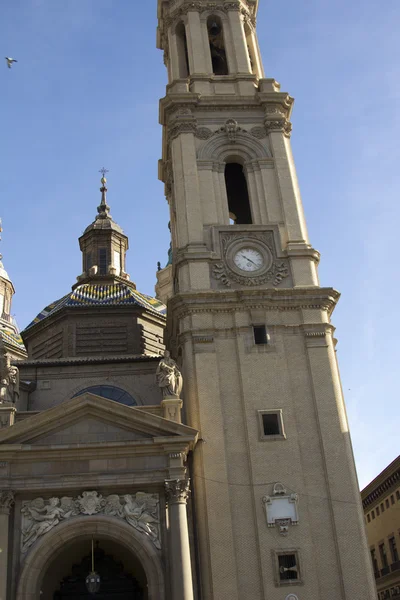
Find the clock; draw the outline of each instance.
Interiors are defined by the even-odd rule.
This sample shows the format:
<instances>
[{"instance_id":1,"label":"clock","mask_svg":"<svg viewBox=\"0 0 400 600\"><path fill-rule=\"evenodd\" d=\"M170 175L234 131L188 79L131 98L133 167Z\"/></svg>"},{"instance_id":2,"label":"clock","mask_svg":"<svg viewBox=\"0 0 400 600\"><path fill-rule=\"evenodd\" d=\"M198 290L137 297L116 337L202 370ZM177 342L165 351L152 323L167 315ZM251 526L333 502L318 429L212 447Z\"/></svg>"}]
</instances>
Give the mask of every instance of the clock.
<instances>
[{"instance_id":1,"label":"clock","mask_svg":"<svg viewBox=\"0 0 400 600\"><path fill-rule=\"evenodd\" d=\"M264 264L264 258L263 254L259 250L254 247L247 246L243 247L236 251L233 257L233 261L237 268L245 272L251 273L259 270L263 268Z\"/></svg>"}]
</instances>

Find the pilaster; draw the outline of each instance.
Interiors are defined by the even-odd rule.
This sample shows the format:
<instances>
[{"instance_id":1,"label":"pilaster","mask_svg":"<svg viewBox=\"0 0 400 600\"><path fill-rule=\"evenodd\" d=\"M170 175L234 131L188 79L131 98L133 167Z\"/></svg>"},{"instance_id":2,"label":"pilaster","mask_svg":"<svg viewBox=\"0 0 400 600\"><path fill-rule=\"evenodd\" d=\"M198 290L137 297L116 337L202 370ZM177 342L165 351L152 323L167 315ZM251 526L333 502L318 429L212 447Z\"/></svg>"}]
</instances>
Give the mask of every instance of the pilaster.
<instances>
[{"instance_id":1,"label":"pilaster","mask_svg":"<svg viewBox=\"0 0 400 600\"><path fill-rule=\"evenodd\" d=\"M10 490L0 490L0 600L8 600L8 558L10 554L9 547L9 526L10 512L14 503L14 493Z\"/></svg>"}]
</instances>

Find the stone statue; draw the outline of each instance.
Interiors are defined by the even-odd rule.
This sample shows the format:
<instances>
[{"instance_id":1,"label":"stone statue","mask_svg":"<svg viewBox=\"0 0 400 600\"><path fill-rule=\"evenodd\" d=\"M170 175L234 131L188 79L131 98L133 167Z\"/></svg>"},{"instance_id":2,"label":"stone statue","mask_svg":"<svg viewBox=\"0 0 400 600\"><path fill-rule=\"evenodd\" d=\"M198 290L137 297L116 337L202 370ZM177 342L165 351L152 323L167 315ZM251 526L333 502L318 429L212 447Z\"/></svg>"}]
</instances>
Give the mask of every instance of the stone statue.
<instances>
[{"instance_id":1,"label":"stone statue","mask_svg":"<svg viewBox=\"0 0 400 600\"><path fill-rule=\"evenodd\" d=\"M158 385L162 390L163 398L180 398L180 394L182 389L183 381L182 375L175 361L170 357L170 353L166 350L164 353L164 357L160 361L156 371L156 378Z\"/></svg>"},{"instance_id":2,"label":"stone statue","mask_svg":"<svg viewBox=\"0 0 400 600\"><path fill-rule=\"evenodd\" d=\"M0 404L9 403L15 404L19 397L19 369L15 366L11 364L11 355L7 353L3 345L0 348Z\"/></svg>"}]
</instances>

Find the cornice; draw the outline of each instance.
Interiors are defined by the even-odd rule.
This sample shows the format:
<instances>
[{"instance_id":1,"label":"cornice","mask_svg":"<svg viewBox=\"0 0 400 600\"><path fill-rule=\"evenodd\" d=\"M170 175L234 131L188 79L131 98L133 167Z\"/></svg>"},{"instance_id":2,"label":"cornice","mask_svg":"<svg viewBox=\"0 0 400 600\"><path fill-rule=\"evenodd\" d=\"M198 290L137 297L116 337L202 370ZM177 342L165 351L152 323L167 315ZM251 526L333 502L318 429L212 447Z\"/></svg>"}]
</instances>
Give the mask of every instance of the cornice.
<instances>
[{"instance_id":1,"label":"cornice","mask_svg":"<svg viewBox=\"0 0 400 600\"><path fill-rule=\"evenodd\" d=\"M19 368L28 367L68 366L88 364L127 363L136 362L157 362L161 359L159 355L148 355L142 354L140 355L108 356L98 357L87 357L77 358L71 357L55 359L44 359L16 361L14 362Z\"/></svg>"},{"instance_id":2,"label":"cornice","mask_svg":"<svg viewBox=\"0 0 400 600\"><path fill-rule=\"evenodd\" d=\"M369 510L374 504L378 502L383 495L387 495L388 491L392 489L395 485L399 485L400 481L400 456L399 456L391 463L371 482L362 490L361 494L362 502L364 510Z\"/></svg>"},{"instance_id":3,"label":"cornice","mask_svg":"<svg viewBox=\"0 0 400 600\"><path fill-rule=\"evenodd\" d=\"M262 308L268 310L282 311L304 309L314 309L326 311L331 314L339 299L340 293L332 288L326 288L312 287L314 288L264 289L226 290L216 290L179 293L169 300L169 314L171 319L172 314L181 318L184 314L208 313L217 312L233 312L245 308Z\"/></svg>"},{"instance_id":4,"label":"cornice","mask_svg":"<svg viewBox=\"0 0 400 600\"><path fill-rule=\"evenodd\" d=\"M255 29L256 23L256 19L258 0L254 1L240 0L220 0L219 2L207 0L176 0L170 0L169 2L159 3L158 14L159 19L158 23L157 40L157 46L161 49L166 49L167 45L167 30L177 21L186 15L190 12L197 12L201 14L205 12L220 13L227 13L231 11L235 11L240 12L245 20Z\"/></svg>"},{"instance_id":5,"label":"cornice","mask_svg":"<svg viewBox=\"0 0 400 600\"><path fill-rule=\"evenodd\" d=\"M71 444L37 445L18 443L0 444L0 462L21 463L35 463L39 461L68 462L72 460L91 460L104 458L124 458L138 456L164 456L168 459L170 453L183 453L187 454L189 450L193 450L198 438L198 432L194 435L180 436L165 436L139 440L135 441L105 442L89 444Z\"/></svg>"}]
</instances>

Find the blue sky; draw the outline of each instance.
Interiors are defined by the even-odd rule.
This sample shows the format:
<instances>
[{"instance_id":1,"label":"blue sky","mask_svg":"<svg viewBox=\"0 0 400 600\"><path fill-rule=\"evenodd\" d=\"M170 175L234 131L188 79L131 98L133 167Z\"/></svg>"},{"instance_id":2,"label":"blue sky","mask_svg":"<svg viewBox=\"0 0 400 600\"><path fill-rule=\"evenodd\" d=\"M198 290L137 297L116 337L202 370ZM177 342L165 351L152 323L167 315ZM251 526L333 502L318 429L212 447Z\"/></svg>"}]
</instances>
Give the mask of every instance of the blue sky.
<instances>
[{"instance_id":1,"label":"blue sky","mask_svg":"<svg viewBox=\"0 0 400 600\"><path fill-rule=\"evenodd\" d=\"M156 1L100 0L16 0L1 3L0 41L2 56L14 56L19 62L12 69L0 68L0 212L4 228L1 251L16 288L13 310L22 328L46 305L67 293L81 270L78 237L94 217L99 199L99 167L110 168L108 197L114 218L129 236L128 270L140 291L153 294L157 261L166 262L168 245L168 212L162 185L157 179L157 162L161 153L161 129L158 123L158 99L165 94L166 75L161 52L155 48ZM339 289L343 295L333 317L339 341L337 348L361 487L377 474L399 454L399 346L397 342L398 230L400 211L399 118L400 84L399 48L400 10L399 0L389 0L379 5L371 0L316 0L276 2L260 0L258 32L267 77L274 77L295 99L292 142L311 240L322 255L320 271L321 284Z\"/></svg>"}]
</instances>

